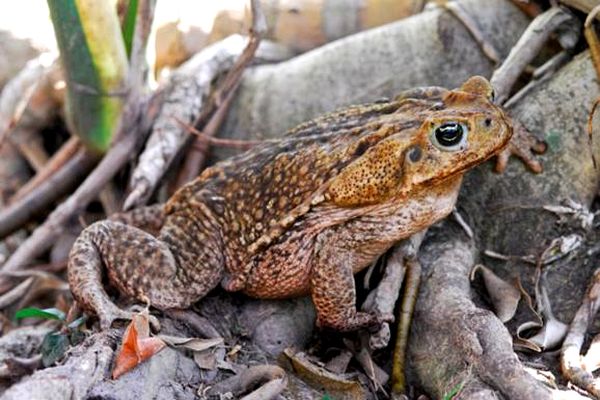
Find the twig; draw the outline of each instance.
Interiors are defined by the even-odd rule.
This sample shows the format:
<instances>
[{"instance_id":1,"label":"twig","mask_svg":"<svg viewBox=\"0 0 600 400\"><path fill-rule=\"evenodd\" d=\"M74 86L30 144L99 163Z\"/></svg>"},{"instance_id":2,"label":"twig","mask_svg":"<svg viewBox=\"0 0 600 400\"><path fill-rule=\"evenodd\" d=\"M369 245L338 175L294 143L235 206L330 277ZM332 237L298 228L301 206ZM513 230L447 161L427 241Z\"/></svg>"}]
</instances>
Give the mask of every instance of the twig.
<instances>
[{"instance_id":1,"label":"twig","mask_svg":"<svg viewBox=\"0 0 600 400\"><path fill-rule=\"evenodd\" d=\"M212 136L216 133L223 120L245 69L253 59L262 37L267 31L266 20L261 8L259 0L251 0L252 12L252 27L248 44L211 97L208 103L196 120L193 125L197 127L202 127L205 135ZM209 147L209 142L197 139L190 149L186 157L184 164L178 177L176 187L183 185L194 178L198 173L204 163Z\"/></svg>"},{"instance_id":2,"label":"twig","mask_svg":"<svg viewBox=\"0 0 600 400\"><path fill-rule=\"evenodd\" d=\"M186 157L184 164L180 170L174 187L175 189L194 179L198 174L204 163L210 146L210 142L204 138L212 138L217 132L227 114L235 93L235 87L227 95L203 129L202 134L203 138L198 137L193 141L192 146Z\"/></svg>"},{"instance_id":3,"label":"twig","mask_svg":"<svg viewBox=\"0 0 600 400\"><path fill-rule=\"evenodd\" d=\"M591 10L586 19L584 25L584 35L587 41L593 63L597 76L600 77L600 41L593 25L593 20L600 12L600 4ZM592 154L592 160L595 169L597 166L595 156L592 151L593 131L593 118L598 105L600 101L599 97L594 103L588 118L587 128L588 134L589 147Z\"/></svg>"},{"instance_id":4,"label":"twig","mask_svg":"<svg viewBox=\"0 0 600 400\"><path fill-rule=\"evenodd\" d=\"M0 238L3 238L19 229L32 218L36 216L41 212L45 211L48 205L71 189L91 168L95 164L97 157L92 153L84 149L82 149L72 158L58 171L16 202L12 202L9 206L0 211Z\"/></svg>"},{"instance_id":5,"label":"twig","mask_svg":"<svg viewBox=\"0 0 600 400\"><path fill-rule=\"evenodd\" d=\"M42 225L35 230L32 234L3 265L0 273L6 276L6 273L24 268L35 257L43 253L49 248L68 220L87 206L97 195L102 188L120 169L124 163L128 161L142 141L142 134L147 126L148 116L144 113L145 121L140 122L145 104L141 99L141 79L136 77L143 74L142 61L144 44L147 40L147 36L141 36L136 28L136 34L133 41L131 61L130 88L121 117L116 129L115 143L110 150L94 170L71 196L54 210ZM139 3L137 21L144 20L151 25L154 0L144 0Z\"/></svg>"},{"instance_id":6,"label":"twig","mask_svg":"<svg viewBox=\"0 0 600 400\"><path fill-rule=\"evenodd\" d=\"M598 298L600 294L600 270L597 270L594 274L581 305L576 313L570 326L569 331L563 343L561 351L561 369L566 378L579 387L587 391L597 399L600 399L600 383L594 377L591 371L587 371L582 364L582 359L580 352L584 341L585 335L600 305Z\"/></svg>"},{"instance_id":7,"label":"twig","mask_svg":"<svg viewBox=\"0 0 600 400\"><path fill-rule=\"evenodd\" d=\"M274 379L266 383L257 389L246 396L245 396L240 400L259 400L274 399L278 397L283 391L287 386L287 379L286 376Z\"/></svg>"},{"instance_id":8,"label":"twig","mask_svg":"<svg viewBox=\"0 0 600 400\"><path fill-rule=\"evenodd\" d=\"M224 147L241 149L246 150L255 146L261 144L265 143L265 140L250 140L252 139L245 140L227 139L210 136L183 122L175 118L176 121L185 129L190 133L194 135L198 138L200 142L208 142L210 145ZM197 145L196 141L193 145Z\"/></svg>"},{"instance_id":9,"label":"twig","mask_svg":"<svg viewBox=\"0 0 600 400\"><path fill-rule=\"evenodd\" d=\"M588 117L587 126L588 139L590 152L591 152L593 164L594 168L597 168L597 164L595 156L592 149L593 149L592 145L593 137L593 119L598 106L600 105L600 98L598 98L594 103Z\"/></svg>"},{"instance_id":10,"label":"twig","mask_svg":"<svg viewBox=\"0 0 600 400\"><path fill-rule=\"evenodd\" d=\"M10 200L11 203L22 198L31 191L57 172L70 158L74 156L81 147L80 141L76 136L72 136L50 159L43 169L37 172L36 175L20 188Z\"/></svg>"},{"instance_id":11,"label":"twig","mask_svg":"<svg viewBox=\"0 0 600 400\"><path fill-rule=\"evenodd\" d=\"M99 193L98 198L101 204L106 215L110 215L116 213L120 211L122 206L121 197L120 193L113 181L109 181L105 186Z\"/></svg>"},{"instance_id":12,"label":"twig","mask_svg":"<svg viewBox=\"0 0 600 400\"><path fill-rule=\"evenodd\" d=\"M38 130L27 127L23 127L17 126L13 131L14 133L9 139L19 152L27 161L36 172L40 171L49 160L49 156L43 144L43 138L38 134Z\"/></svg>"},{"instance_id":13,"label":"twig","mask_svg":"<svg viewBox=\"0 0 600 400\"><path fill-rule=\"evenodd\" d=\"M8 292L3 294L0 298L0 308L4 308L12 304L21 298L27 293L34 282L35 277L30 277L25 280Z\"/></svg>"},{"instance_id":14,"label":"twig","mask_svg":"<svg viewBox=\"0 0 600 400\"><path fill-rule=\"evenodd\" d=\"M600 12L600 4L591 11L586 18L584 25L584 35L589 46L590 52L594 67L598 76L600 76L600 40L599 40L593 25L593 20Z\"/></svg>"},{"instance_id":15,"label":"twig","mask_svg":"<svg viewBox=\"0 0 600 400\"><path fill-rule=\"evenodd\" d=\"M545 12L532 21L523 35L522 35L500 67L496 69L490 81L496 90L496 102L501 105L509 96L510 90L522 72L539 52L552 33L554 33L559 27L572 26L577 27L578 20L569 12L565 9L556 7Z\"/></svg>"},{"instance_id":16,"label":"twig","mask_svg":"<svg viewBox=\"0 0 600 400\"><path fill-rule=\"evenodd\" d=\"M486 56L495 63L499 63L500 57L498 50L487 40L483 36L483 34L477 23L475 18L471 15L457 2L444 2L443 7L447 10L464 25L467 30L478 44Z\"/></svg>"},{"instance_id":17,"label":"twig","mask_svg":"<svg viewBox=\"0 0 600 400\"><path fill-rule=\"evenodd\" d=\"M421 279L421 264L415 259L407 261L405 292L402 301L398 323L398 329L396 337L396 341L393 353L392 366L392 392L398 394L404 393L406 389L405 371L407 346L411 323L419 290Z\"/></svg>"}]
</instances>

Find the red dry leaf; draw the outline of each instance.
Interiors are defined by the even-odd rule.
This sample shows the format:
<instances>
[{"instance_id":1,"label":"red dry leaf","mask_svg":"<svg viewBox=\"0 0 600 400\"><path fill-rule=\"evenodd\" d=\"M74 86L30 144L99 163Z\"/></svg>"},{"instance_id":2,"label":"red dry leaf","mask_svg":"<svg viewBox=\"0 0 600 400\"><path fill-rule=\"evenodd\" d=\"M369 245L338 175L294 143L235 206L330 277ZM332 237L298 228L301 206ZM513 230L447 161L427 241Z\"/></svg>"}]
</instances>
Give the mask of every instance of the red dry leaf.
<instances>
[{"instance_id":1,"label":"red dry leaf","mask_svg":"<svg viewBox=\"0 0 600 400\"><path fill-rule=\"evenodd\" d=\"M133 318L124 335L121 348L116 358L115 364L112 374L112 378L116 379L123 374L129 371L158 352L163 349L166 345L162 340L156 337L150 337L149 323L147 315L139 314Z\"/></svg>"}]
</instances>

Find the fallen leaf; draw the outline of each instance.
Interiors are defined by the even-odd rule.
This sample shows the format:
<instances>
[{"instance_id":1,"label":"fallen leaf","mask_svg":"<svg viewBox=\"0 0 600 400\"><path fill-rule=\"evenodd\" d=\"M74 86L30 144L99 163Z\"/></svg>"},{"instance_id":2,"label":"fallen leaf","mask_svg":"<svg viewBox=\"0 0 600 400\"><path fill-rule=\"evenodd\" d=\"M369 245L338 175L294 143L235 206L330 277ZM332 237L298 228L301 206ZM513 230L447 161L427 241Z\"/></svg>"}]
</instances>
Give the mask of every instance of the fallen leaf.
<instances>
[{"instance_id":1,"label":"fallen leaf","mask_svg":"<svg viewBox=\"0 0 600 400\"><path fill-rule=\"evenodd\" d=\"M555 348L561 344L567 333L569 326L558 320L554 315L552 311L550 302L547 291L544 285L540 284L538 299L538 311L542 317L543 323L531 321L521 324L517 329L517 336L522 347L538 352ZM524 337L523 332L540 328L536 334L530 337Z\"/></svg>"},{"instance_id":2,"label":"fallen leaf","mask_svg":"<svg viewBox=\"0 0 600 400\"><path fill-rule=\"evenodd\" d=\"M217 366L217 360L215 354L211 351L203 351L201 352L194 352L193 358L195 363L200 369L209 370L214 370Z\"/></svg>"},{"instance_id":3,"label":"fallen leaf","mask_svg":"<svg viewBox=\"0 0 600 400\"><path fill-rule=\"evenodd\" d=\"M116 358L115 365L112 374L113 379L116 379L163 349L166 345L164 341L157 337L150 337L149 320L147 314L136 314L133 318L124 334L121 348Z\"/></svg>"},{"instance_id":4,"label":"fallen leaf","mask_svg":"<svg viewBox=\"0 0 600 400\"><path fill-rule=\"evenodd\" d=\"M555 319L551 319L546 321L539 331L535 335L528 338L522 337L521 335L525 330L529 330L530 327L524 327L525 324L521 325L517 330L517 334L520 340L524 342L524 347L528 347L527 344L532 345L528 348L535 351L543 351L557 347L563 341L568 329L567 325Z\"/></svg>"},{"instance_id":5,"label":"fallen leaf","mask_svg":"<svg viewBox=\"0 0 600 400\"><path fill-rule=\"evenodd\" d=\"M495 310L496 314L501 321L505 323L513 318L515 314L521 297L521 293L519 289L513 285L503 280L499 277L491 270L483 265L479 264L475 266L471 272L471 280L473 279L474 275L477 271L481 271L485 286Z\"/></svg>"},{"instance_id":6,"label":"fallen leaf","mask_svg":"<svg viewBox=\"0 0 600 400\"><path fill-rule=\"evenodd\" d=\"M217 367L222 370L229 371L234 373L238 373L239 371L239 369L234 366L234 364L224 360L218 360L217 363Z\"/></svg>"},{"instance_id":7,"label":"fallen leaf","mask_svg":"<svg viewBox=\"0 0 600 400\"><path fill-rule=\"evenodd\" d=\"M227 356L231 358L235 356L241 349L242 347L239 345L234 345L231 350L227 353Z\"/></svg>"},{"instance_id":8,"label":"fallen leaf","mask_svg":"<svg viewBox=\"0 0 600 400\"><path fill-rule=\"evenodd\" d=\"M300 352L296 353L291 349L287 349L283 352L291 361L293 369L297 376L310 385L319 389L324 389L335 398L340 397L347 399L362 399L366 398L366 392L359 382L353 380L349 380L342 376L331 372L322 367L316 365L308 359L304 353Z\"/></svg>"},{"instance_id":9,"label":"fallen leaf","mask_svg":"<svg viewBox=\"0 0 600 400\"><path fill-rule=\"evenodd\" d=\"M543 265L549 264L563 257L577 249L582 245L583 241L583 237L578 234L570 234L554 239L548 247L543 253L541 257Z\"/></svg>"},{"instance_id":10,"label":"fallen leaf","mask_svg":"<svg viewBox=\"0 0 600 400\"><path fill-rule=\"evenodd\" d=\"M195 352L200 352L210 348L216 346L223 344L223 338L210 338L206 339L200 338L193 338L181 337L166 335L159 335L158 337L172 347L189 349Z\"/></svg>"}]
</instances>

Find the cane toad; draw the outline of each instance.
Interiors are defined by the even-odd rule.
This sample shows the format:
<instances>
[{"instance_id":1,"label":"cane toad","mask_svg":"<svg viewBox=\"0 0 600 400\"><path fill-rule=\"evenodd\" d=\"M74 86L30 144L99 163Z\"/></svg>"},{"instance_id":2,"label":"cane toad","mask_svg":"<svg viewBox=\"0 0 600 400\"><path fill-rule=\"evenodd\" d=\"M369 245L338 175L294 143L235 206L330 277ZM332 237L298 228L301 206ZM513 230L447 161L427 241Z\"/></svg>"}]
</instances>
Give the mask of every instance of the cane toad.
<instances>
[{"instance_id":1,"label":"cane toad","mask_svg":"<svg viewBox=\"0 0 600 400\"><path fill-rule=\"evenodd\" d=\"M319 323L340 330L352 330L380 322L380 316L356 311L354 274L370 264L395 243L443 218L453 209L464 172L502 150L512 136L512 126L502 110L492 103L492 87L483 77L472 77L456 90L438 88L412 89L390 101L346 108L300 125L278 140L266 142L236 157L216 164L174 194L164 207L156 206L95 223L84 230L71 249L68 276L74 298L87 309L96 313L105 329L117 318L129 318L129 314L115 306L101 285L103 270L107 271L109 280L124 294L147 302L160 309L187 308L219 284L229 291L241 291L256 298L282 298L310 294L315 304ZM149 231L161 227L156 236L139 228Z\"/></svg>"}]
</instances>

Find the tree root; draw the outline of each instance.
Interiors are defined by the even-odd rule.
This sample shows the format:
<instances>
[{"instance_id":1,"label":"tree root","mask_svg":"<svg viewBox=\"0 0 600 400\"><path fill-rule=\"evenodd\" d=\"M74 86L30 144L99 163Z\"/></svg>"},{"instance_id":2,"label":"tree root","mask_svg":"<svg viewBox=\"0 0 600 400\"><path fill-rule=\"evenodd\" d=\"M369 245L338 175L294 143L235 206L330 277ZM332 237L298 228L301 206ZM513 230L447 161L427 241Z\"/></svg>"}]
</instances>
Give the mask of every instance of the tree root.
<instances>
[{"instance_id":1,"label":"tree root","mask_svg":"<svg viewBox=\"0 0 600 400\"><path fill-rule=\"evenodd\" d=\"M508 331L492 312L477 307L471 300L469 273L475 260L475 250L472 243L463 238L457 230L446 227L444 235L437 236L435 241L425 246L421 260L425 272L415 312L414 321L409 344L409 355L420 382L430 394L437 398L441 398L460 387L457 399L469 399L480 398L481 394L497 391L511 400L528 399L552 399L551 391L543 386L524 370L523 366L512 350L512 340Z\"/></svg>"},{"instance_id":2,"label":"tree root","mask_svg":"<svg viewBox=\"0 0 600 400\"><path fill-rule=\"evenodd\" d=\"M587 391L597 399L600 399L600 381L594 377L592 373L597 367L597 365L586 365L585 360L580 354L586 333L600 306L599 295L600 297L600 269L594 273L592 280L581 305L574 317L567 335L563 343L561 351L561 368L563 373L567 379L579 387ZM593 344L588 351L588 355L592 353Z\"/></svg>"}]
</instances>

